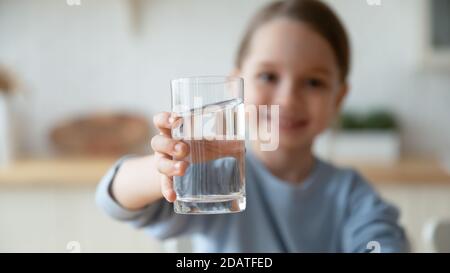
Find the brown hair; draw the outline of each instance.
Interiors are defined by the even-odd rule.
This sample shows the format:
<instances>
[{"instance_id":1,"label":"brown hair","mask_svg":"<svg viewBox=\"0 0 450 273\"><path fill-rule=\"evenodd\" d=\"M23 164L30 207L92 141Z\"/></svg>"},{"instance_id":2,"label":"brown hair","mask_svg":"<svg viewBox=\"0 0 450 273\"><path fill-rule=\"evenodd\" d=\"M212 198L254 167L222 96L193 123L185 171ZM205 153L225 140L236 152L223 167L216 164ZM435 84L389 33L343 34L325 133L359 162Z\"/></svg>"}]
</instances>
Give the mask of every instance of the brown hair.
<instances>
[{"instance_id":1,"label":"brown hair","mask_svg":"<svg viewBox=\"0 0 450 273\"><path fill-rule=\"evenodd\" d=\"M333 10L323 3L317 0L287 0L285 1L276 1L266 6L257 13L251 20L238 49L235 64L237 68L241 68L244 60L248 53L249 45L253 35L258 28L264 24L274 19L281 18L289 18L307 24L319 34L328 41L334 52L341 75L341 80L345 81L348 75L350 68L350 46L347 34L341 22Z\"/></svg>"}]
</instances>

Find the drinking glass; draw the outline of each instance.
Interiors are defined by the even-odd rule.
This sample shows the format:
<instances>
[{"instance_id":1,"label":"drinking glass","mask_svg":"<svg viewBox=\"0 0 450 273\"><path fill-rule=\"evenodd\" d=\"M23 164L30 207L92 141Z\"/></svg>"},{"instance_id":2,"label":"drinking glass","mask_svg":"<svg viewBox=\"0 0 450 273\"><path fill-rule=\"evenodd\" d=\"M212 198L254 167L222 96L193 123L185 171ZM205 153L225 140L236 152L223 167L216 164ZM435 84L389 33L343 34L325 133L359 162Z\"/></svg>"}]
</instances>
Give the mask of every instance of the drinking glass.
<instances>
[{"instance_id":1,"label":"drinking glass","mask_svg":"<svg viewBox=\"0 0 450 273\"><path fill-rule=\"evenodd\" d=\"M177 197L174 203L174 209L176 213L187 214L211 214L240 212L244 210L246 205L245 190L245 119L243 79L238 77L214 76L175 79L171 81L172 101L172 110L175 120L172 130L172 138L185 142L189 147L189 154L185 159L181 159L190 163L184 176L173 176L173 184Z\"/></svg>"}]
</instances>

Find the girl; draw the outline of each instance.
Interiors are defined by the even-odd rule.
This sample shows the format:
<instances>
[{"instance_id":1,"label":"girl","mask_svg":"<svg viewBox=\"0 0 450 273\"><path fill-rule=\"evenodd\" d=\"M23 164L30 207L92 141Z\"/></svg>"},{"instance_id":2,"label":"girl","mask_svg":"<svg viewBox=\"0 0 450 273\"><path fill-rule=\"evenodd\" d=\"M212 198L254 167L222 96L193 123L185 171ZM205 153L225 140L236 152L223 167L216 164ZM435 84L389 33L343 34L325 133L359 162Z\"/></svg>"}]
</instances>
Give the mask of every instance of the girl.
<instances>
[{"instance_id":1,"label":"girl","mask_svg":"<svg viewBox=\"0 0 450 273\"><path fill-rule=\"evenodd\" d=\"M382 252L408 252L408 243L403 230L398 223L399 213L395 208L382 200L365 179L353 170L337 168L315 157L312 153L313 140L324 130L337 115L348 89L347 79L350 65L350 53L347 35L340 21L331 9L321 2L313 0L289 0L272 3L264 8L253 18L239 47L233 74L245 78L245 103L257 105L280 105L280 125L279 148L274 151L260 151L258 141L254 141L247 150L246 161L246 179L247 207L245 211L237 214L207 215L175 215L171 202L177 198L172 186L172 176L184 174L189 164L181 160L190 152L187 143L171 139L170 132L173 120L168 112L157 114L154 118L154 123L161 133L153 138L151 143L156 155L120 160L101 181L97 191L97 203L112 217L132 224L136 227L147 229L152 235L162 239L183 235L192 235L194 251L207 252L365 252L374 242L379 245Z\"/></svg>"}]
</instances>

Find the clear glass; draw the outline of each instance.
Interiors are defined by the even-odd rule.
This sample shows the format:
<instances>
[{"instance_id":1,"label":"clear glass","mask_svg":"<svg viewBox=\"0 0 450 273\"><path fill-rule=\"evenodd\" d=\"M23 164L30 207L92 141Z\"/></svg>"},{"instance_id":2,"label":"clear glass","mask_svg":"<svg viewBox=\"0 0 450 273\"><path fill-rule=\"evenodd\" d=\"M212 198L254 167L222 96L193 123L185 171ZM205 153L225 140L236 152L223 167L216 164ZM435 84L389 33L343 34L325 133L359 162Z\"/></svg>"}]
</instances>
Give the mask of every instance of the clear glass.
<instances>
[{"instance_id":1,"label":"clear glass","mask_svg":"<svg viewBox=\"0 0 450 273\"><path fill-rule=\"evenodd\" d=\"M176 113L177 118L172 129L172 138L185 141L190 147L190 152L187 158L183 159L190 164L184 176L175 176L173 180L174 189L177 195L177 199L174 204L175 213L188 214L211 214L240 212L244 210L246 205L245 192L245 119L243 78L234 77L206 76L208 77L195 77L172 80L171 84L172 94L172 112Z\"/></svg>"}]
</instances>

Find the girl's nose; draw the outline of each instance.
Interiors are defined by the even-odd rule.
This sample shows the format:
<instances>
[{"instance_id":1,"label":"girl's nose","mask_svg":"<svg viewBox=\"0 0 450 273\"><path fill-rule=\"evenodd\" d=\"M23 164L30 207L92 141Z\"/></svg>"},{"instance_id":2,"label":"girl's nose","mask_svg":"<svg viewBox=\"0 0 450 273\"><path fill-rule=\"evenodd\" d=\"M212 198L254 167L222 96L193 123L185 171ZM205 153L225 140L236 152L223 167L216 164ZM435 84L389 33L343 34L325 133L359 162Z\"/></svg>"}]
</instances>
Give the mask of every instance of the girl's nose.
<instances>
[{"instance_id":1,"label":"girl's nose","mask_svg":"<svg viewBox=\"0 0 450 273\"><path fill-rule=\"evenodd\" d=\"M286 110L300 110L303 108L305 101L304 95L300 92L300 88L296 82L287 80L280 84L277 91L274 99L276 104L280 105L280 107Z\"/></svg>"}]
</instances>

